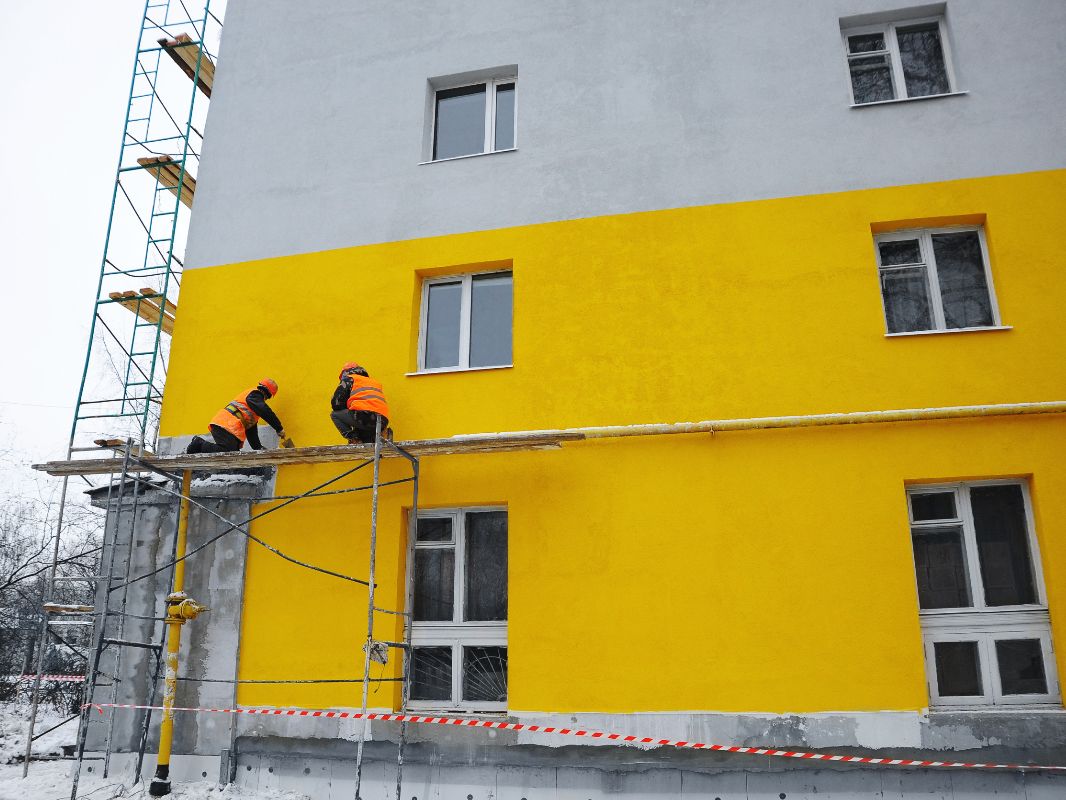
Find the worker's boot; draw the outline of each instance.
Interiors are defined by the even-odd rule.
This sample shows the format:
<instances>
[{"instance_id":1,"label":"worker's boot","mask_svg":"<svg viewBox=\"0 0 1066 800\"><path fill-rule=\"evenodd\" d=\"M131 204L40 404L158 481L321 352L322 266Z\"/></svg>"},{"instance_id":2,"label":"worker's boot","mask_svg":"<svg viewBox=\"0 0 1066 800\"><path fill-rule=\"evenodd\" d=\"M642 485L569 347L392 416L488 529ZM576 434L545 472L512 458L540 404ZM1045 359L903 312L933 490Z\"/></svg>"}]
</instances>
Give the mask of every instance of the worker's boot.
<instances>
[{"instance_id":1,"label":"worker's boot","mask_svg":"<svg viewBox=\"0 0 1066 800\"><path fill-rule=\"evenodd\" d=\"M205 441L202 437L197 435L192 438L185 452L188 454L198 454L202 452Z\"/></svg>"},{"instance_id":2,"label":"worker's boot","mask_svg":"<svg viewBox=\"0 0 1066 800\"><path fill-rule=\"evenodd\" d=\"M393 442L393 430L391 426L386 428L382 435L386 439Z\"/></svg>"}]
</instances>

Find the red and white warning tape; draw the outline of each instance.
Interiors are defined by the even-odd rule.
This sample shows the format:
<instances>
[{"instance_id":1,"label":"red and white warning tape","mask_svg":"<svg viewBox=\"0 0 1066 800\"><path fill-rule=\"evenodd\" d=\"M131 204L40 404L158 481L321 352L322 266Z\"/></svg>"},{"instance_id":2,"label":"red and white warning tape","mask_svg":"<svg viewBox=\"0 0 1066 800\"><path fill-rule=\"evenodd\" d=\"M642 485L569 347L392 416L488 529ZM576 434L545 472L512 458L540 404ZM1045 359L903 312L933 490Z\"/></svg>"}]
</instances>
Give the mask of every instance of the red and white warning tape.
<instances>
[{"instance_id":1,"label":"red and white warning tape","mask_svg":"<svg viewBox=\"0 0 1066 800\"><path fill-rule=\"evenodd\" d=\"M885 758L841 755L752 747L734 746L629 735L580 729L575 729L488 720L387 713L274 708L202 708L174 707L175 712L217 713L345 719L360 719L483 728L557 734L632 743L745 754L762 755L817 761L895 766L1001 769L1008 770L1041 770L1066 771L1066 766L1055 766L1023 764L973 763L965 762ZM104 708L164 710L161 706L104 703L84 706L95 708L102 714Z\"/></svg>"},{"instance_id":2,"label":"red and white warning tape","mask_svg":"<svg viewBox=\"0 0 1066 800\"><path fill-rule=\"evenodd\" d=\"M66 682L82 682L86 679L84 675L70 675L46 674L41 676L42 680ZM27 675L18 675L6 676L18 682L29 681L35 680L36 674L29 674Z\"/></svg>"}]
</instances>

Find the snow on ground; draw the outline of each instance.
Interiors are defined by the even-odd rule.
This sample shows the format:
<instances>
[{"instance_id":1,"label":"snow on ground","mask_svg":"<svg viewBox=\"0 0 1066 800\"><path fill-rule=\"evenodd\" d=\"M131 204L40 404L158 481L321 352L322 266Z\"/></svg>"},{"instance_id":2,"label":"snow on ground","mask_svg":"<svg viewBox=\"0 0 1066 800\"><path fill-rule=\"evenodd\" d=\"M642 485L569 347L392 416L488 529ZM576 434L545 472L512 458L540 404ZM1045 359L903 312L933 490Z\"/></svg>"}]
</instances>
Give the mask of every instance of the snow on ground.
<instances>
[{"instance_id":1,"label":"snow on ground","mask_svg":"<svg viewBox=\"0 0 1066 800\"><path fill-rule=\"evenodd\" d=\"M0 703L0 800L68 800L72 785L70 760L31 761L28 777L23 779L21 757L24 750L29 713L28 703ZM254 791L235 786L219 787L215 782L199 781L192 783L175 783L170 796L178 800L308 800L306 795L285 791ZM83 770L79 786L78 797L88 800L112 800L116 798L148 798L148 780L132 786L132 776L115 774L104 780ZM33 752L35 756L62 754L64 745L74 745L78 724L74 720L35 741ZM43 706L39 711L36 731L44 730L66 718Z\"/></svg>"},{"instance_id":2,"label":"snow on ground","mask_svg":"<svg viewBox=\"0 0 1066 800\"><path fill-rule=\"evenodd\" d=\"M68 761L31 762L29 777L22 779L22 764L0 765L0 800L69 800L72 783L70 773L72 764ZM306 795L285 791L254 791L235 786L220 787L214 782L199 781L191 783L175 783L170 797L176 800L310 800ZM86 800L114 800L118 798L134 800L145 800L149 798L147 780L136 786L129 786L116 776L103 780L83 772L79 787L78 798Z\"/></svg>"},{"instance_id":3,"label":"snow on ground","mask_svg":"<svg viewBox=\"0 0 1066 800\"><path fill-rule=\"evenodd\" d=\"M6 764L21 756L24 752L30 709L28 702L15 702L11 703L0 703L0 764ZM62 746L75 743L77 721L73 721L66 724L36 740L33 749L34 755L63 755ZM69 717L58 713L51 707L43 705L38 708L37 724L34 731L38 734L61 722Z\"/></svg>"}]
</instances>

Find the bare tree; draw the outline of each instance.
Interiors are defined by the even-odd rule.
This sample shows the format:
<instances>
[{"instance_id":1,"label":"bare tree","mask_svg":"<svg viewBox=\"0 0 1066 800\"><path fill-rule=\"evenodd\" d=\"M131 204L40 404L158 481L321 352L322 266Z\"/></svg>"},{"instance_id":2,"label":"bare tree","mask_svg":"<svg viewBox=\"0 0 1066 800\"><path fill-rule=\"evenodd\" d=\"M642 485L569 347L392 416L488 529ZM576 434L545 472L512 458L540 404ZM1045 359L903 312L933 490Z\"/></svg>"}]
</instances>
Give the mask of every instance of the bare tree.
<instances>
[{"instance_id":1,"label":"bare tree","mask_svg":"<svg viewBox=\"0 0 1066 800\"><path fill-rule=\"evenodd\" d=\"M0 492L0 699L12 699L25 691L29 684L19 678L35 668L34 654L39 646L40 618L45 601L73 604L92 604L92 583L88 581L60 581L50 593L47 578L51 567L58 517L59 485L37 484L26 490ZM80 498L68 498L60 541L61 545L56 575L62 577L87 577L95 574L102 536L103 517ZM49 625L45 672L83 674L87 628L62 629L58 632ZM77 705L80 685L48 683L45 687L45 698L57 706Z\"/></svg>"}]
</instances>

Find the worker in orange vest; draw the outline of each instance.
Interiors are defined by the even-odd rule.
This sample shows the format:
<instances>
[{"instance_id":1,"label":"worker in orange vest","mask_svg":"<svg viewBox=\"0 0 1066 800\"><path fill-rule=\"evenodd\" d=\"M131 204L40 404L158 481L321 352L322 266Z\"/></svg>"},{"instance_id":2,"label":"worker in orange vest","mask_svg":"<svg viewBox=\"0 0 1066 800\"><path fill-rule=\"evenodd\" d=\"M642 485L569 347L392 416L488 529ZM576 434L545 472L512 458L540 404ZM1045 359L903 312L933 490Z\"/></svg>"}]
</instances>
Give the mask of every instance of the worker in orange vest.
<instances>
[{"instance_id":1,"label":"worker in orange vest","mask_svg":"<svg viewBox=\"0 0 1066 800\"><path fill-rule=\"evenodd\" d=\"M186 453L206 453L240 451L246 440L254 450L264 449L258 435L257 426L261 417L278 433L279 440L284 441L286 437L280 420L267 404L267 400L275 396L279 386L273 379L264 378L258 385L242 393L217 413L209 422L209 430L214 441L210 442L199 436L194 436L187 449Z\"/></svg>"},{"instance_id":2,"label":"worker in orange vest","mask_svg":"<svg viewBox=\"0 0 1066 800\"><path fill-rule=\"evenodd\" d=\"M345 437L349 444L374 442L376 427L380 416L380 430L386 438L391 438L392 432L389 426L389 410L381 383L370 378L369 373L356 362L347 362L342 368L339 378L340 382L331 399L331 418L341 435Z\"/></svg>"}]
</instances>

